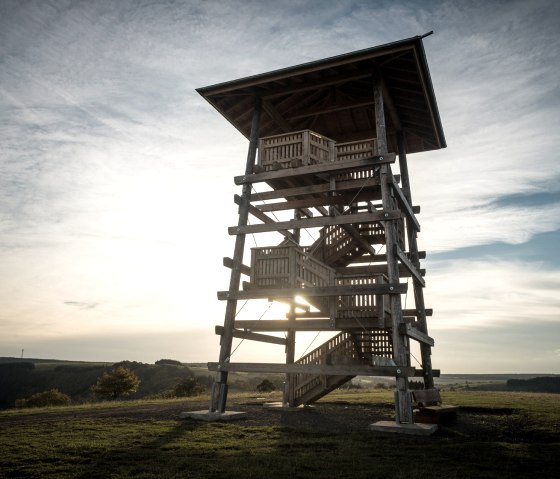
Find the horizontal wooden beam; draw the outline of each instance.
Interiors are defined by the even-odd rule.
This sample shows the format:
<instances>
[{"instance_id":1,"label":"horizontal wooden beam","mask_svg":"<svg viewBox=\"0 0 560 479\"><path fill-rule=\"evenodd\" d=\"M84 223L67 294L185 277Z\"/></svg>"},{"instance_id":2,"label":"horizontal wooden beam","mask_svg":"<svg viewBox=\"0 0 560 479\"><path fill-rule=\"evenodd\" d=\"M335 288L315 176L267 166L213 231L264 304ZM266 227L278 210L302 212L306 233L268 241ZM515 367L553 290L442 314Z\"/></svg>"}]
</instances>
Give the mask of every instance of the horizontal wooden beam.
<instances>
[{"instance_id":1,"label":"horizontal wooden beam","mask_svg":"<svg viewBox=\"0 0 560 479\"><path fill-rule=\"evenodd\" d=\"M270 225L275 225L278 223L268 216L253 205L248 204L249 213L254 216L265 224ZM276 231L284 236L297 243L295 238L292 233L286 230L277 230L273 230ZM244 198L236 194L234 197L234 202L240 206L246 202Z\"/></svg>"},{"instance_id":2,"label":"horizontal wooden beam","mask_svg":"<svg viewBox=\"0 0 560 479\"><path fill-rule=\"evenodd\" d=\"M375 265L360 266L346 267L337 267L335 268L337 275L350 277L355 276L369 276L382 274L386 275L388 271L387 268L388 268L386 264L377 264ZM412 275L403 265L399 265L399 277L408 277ZM425 275L426 271L425 269L420 269L420 274Z\"/></svg>"},{"instance_id":3,"label":"horizontal wooden beam","mask_svg":"<svg viewBox=\"0 0 560 479\"><path fill-rule=\"evenodd\" d=\"M410 324L402 323L398 325L400 333L418 341L429 346L433 347L435 343L433 338L424 333L420 331Z\"/></svg>"},{"instance_id":4,"label":"horizontal wooden beam","mask_svg":"<svg viewBox=\"0 0 560 479\"><path fill-rule=\"evenodd\" d=\"M228 257L224 257L223 260L223 266L227 267L228 268L233 269L234 265L234 260ZM241 264L240 269L241 269L241 273L247 276L251 276L251 271L250 267L243 264Z\"/></svg>"},{"instance_id":5,"label":"horizontal wooden beam","mask_svg":"<svg viewBox=\"0 0 560 479\"><path fill-rule=\"evenodd\" d=\"M266 335L246 331L232 330L232 336L236 338L262 342L273 344L282 345L286 345L288 341L284 338ZM225 332L225 328L222 326L215 326L215 334L222 336Z\"/></svg>"},{"instance_id":6,"label":"horizontal wooden beam","mask_svg":"<svg viewBox=\"0 0 560 479\"><path fill-rule=\"evenodd\" d=\"M207 364L210 371L227 372L281 373L294 374L300 373L327 376L383 376L406 377L415 377L416 370L412 367L390 366L348 365L306 364L293 363L289 364L269 363L218 363L212 362Z\"/></svg>"},{"instance_id":7,"label":"horizontal wooden beam","mask_svg":"<svg viewBox=\"0 0 560 479\"><path fill-rule=\"evenodd\" d=\"M288 322L288 319L272 320L236 320L234 324L236 329L241 329L251 331L284 332L289 330L314 332L321 331L358 331L380 329L378 317L353 319L351 318L343 318L333 321L323 315L323 319L298 319ZM297 318L308 315L307 314L297 314Z\"/></svg>"},{"instance_id":8,"label":"horizontal wooden beam","mask_svg":"<svg viewBox=\"0 0 560 479\"><path fill-rule=\"evenodd\" d=\"M308 175L318 175L326 173L340 173L374 167L381 164L394 163L396 158L394 153L388 153L384 155L379 155L357 160L331 162L293 168L287 168L279 170L234 177L235 184L240 185L247 183L253 183L264 182L273 180L284 179Z\"/></svg>"},{"instance_id":9,"label":"horizontal wooden beam","mask_svg":"<svg viewBox=\"0 0 560 479\"><path fill-rule=\"evenodd\" d=\"M401 212L398 210L388 210L384 211L377 211L373 213L367 213L347 214L336 216L327 216L297 219L293 219L286 221L280 221L273 224L262 224L234 226L228 228L228 233L232 235L271 232L278 232L286 230L312 228L336 225L341 225L357 223L372 223L378 221L395 220L401 218Z\"/></svg>"},{"instance_id":10,"label":"horizontal wooden beam","mask_svg":"<svg viewBox=\"0 0 560 479\"><path fill-rule=\"evenodd\" d=\"M262 288L243 291L219 291L217 294L219 300L234 300L257 299L291 298L296 296L307 297L350 296L364 294L406 294L408 286L406 283L385 283L387 284L355 285L346 285L300 288L282 288L268 289Z\"/></svg>"},{"instance_id":11,"label":"horizontal wooden beam","mask_svg":"<svg viewBox=\"0 0 560 479\"><path fill-rule=\"evenodd\" d=\"M403 309L402 311L404 316L418 316L422 313L421 312L420 310L412 309ZM433 309L425 309L425 316L431 317L433 314Z\"/></svg>"},{"instance_id":12,"label":"horizontal wooden beam","mask_svg":"<svg viewBox=\"0 0 560 479\"><path fill-rule=\"evenodd\" d=\"M298 187L285 188L262 192L253 193L250 200L251 202L282 198L309 196L322 193L327 193L332 191L330 183L322 183L324 184L309 185ZM373 186L378 186L378 182L373 178L365 180L364 179L340 181L336 183L336 192L359 190L365 187L369 188Z\"/></svg>"},{"instance_id":13,"label":"horizontal wooden beam","mask_svg":"<svg viewBox=\"0 0 560 479\"><path fill-rule=\"evenodd\" d=\"M265 212L278 211L290 209L296 209L320 206L343 205L348 205L352 202L356 202L374 200L380 199L380 191L368 189L356 194L347 194L332 196L311 197L282 202L271 203L259 205L257 207L260 211Z\"/></svg>"},{"instance_id":14,"label":"horizontal wooden beam","mask_svg":"<svg viewBox=\"0 0 560 479\"><path fill-rule=\"evenodd\" d=\"M351 264L377 263L386 263L387 259L386 254L380 254L374 255L364 254L363 256L357 257L353 259ZM426 251L418 251L418 259L426 259ZM408 252L407 255L411 255Z\"/></svg>"}]
</instances>

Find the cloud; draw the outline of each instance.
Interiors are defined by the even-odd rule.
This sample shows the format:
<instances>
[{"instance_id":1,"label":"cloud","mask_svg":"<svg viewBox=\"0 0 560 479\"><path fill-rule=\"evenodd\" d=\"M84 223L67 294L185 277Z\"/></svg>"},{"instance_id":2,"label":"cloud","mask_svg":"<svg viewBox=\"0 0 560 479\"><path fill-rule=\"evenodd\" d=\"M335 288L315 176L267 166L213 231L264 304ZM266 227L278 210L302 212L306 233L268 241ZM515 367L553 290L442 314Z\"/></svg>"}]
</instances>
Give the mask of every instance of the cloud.
<instances>
[{"instance_id":1,"label":"cloud","mask_svg":"<svg viewBox=\"0 0 560 479\"><path fill-rule=\"evenodd\" d=\"M99 304L100 303L91 302L71 301L64 301L64 304L73 307L84 310L87 310L96 308Z\"/></svg>"},{"instance_id":2,"label":"cloud","mask_svg":"<svg viewBox=\"0 0 560 479\"><path fill-rule=\"evenodd\" d=\"M437 331L448 329L473 329L503 326L506 331L512 324L523 325L529 334L536 319L541 324L547 321L560 327L560 299L557 293L560 288L560 270L548 269L546 264L516 261L504 261L494 258L482 258L477 260L430 261L426 292L427 304L434 304L434 316L430 322L430 330Z\"/></svg>"},{"instance_id":3,"label":"cloud","mask_svg":"<svg viewBox=\"0 0 560 479\"><path fill-rule=\"evenodd\" d=\"M503 260L498 250L501 243L530 245L536 236L551 244L560 225L557 196L560 164L554 153L559 142L558 45L559 3L548 1L513 1L497 5L440 1L325 2L319 1L270 2L250 1L215 2L183 1L16 2L0 1L0 218L1 320L2 334L15 343L23 339L43 345L42 354L57 350L81 354L64 335L76 337L91 359L105 338L98 331L121 338L132 329L147 336L132 336L122 355L103 350L109 359L150 359L148 336L159 327L178 332L160 337L162 346L181 352L179 344L188 333L190 340L223 321L223 305L216 300L215 291L228 288L228 271L221 268L221 256L230 255L234 245L225 228L237 222L232 178L244 168L246 140L195 92L194 88L434 31L424 42L449 147L445 150L409 157L414 202L422 206L420 246L426 250L454 253L460 257L428 256L427 296L433 301L435 337L467 328L528 323L534 310L546 325L555 324L557 275L550 264ZM490 260L471 261L459 255L484 244L497 248ZM213 334L196 358L204 361L218 351ZM244 343L238 353L245 358L268 352ZM523 195L539 196L540 202L521 201Z\"/></svg>"}]
</instances>

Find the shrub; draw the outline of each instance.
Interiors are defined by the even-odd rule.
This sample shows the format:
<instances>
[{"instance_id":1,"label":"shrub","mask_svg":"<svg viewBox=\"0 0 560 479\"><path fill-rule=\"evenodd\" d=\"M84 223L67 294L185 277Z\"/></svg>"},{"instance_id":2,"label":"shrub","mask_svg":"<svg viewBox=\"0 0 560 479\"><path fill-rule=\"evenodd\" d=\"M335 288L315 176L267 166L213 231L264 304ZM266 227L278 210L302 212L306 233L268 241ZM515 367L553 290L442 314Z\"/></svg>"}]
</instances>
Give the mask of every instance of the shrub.
<instances>
[{"instance_id":1,"label":"shrub","mask_svg":"<svg viewBox=\"0 0 560 479\"><path fill-rule=\"evenodd\" d=\"M206 388L197 378L193 377L189 377L184 379L177 384L174 389L174 395L177 397L186 397L195 396L204 392Z\"/></svg>"},{"instance_id":2,"label":"shrub","mask_svg":"<svg viewBox=\"0 0 560 479\"><path fill-rule=\"evenodd\" d=\"M270 380L266 379L265 379L255 387L258 392L270 392L278 389L277 388Z\"/></svg>"},{"instance_id":3,"label":"shrub","mask_svg":"<svg viewBox=\"0 0 560 479\"><path fill-rule=\"evenodd\" d=\"M16 400L15 405L18 408L47 407L50 406L68 406L71 402L71 398L57 389L50 389L52 390L37 393L26 399L20 399Z\"/></svg>"},{"instance_id":4,"label":"shrub","mask_svg":"<svg viewBox=\"0 0 560 479\"><path fill-rule=\"evenodd\" d=\"M91 388L97 395L105 397L109 399L117 399L118 397L125 396L137 391L140 381L139 379L133 371L124 367L120 366L113 369L112 371L103 373L103 374Z\"/></svg>"}]
</instances>

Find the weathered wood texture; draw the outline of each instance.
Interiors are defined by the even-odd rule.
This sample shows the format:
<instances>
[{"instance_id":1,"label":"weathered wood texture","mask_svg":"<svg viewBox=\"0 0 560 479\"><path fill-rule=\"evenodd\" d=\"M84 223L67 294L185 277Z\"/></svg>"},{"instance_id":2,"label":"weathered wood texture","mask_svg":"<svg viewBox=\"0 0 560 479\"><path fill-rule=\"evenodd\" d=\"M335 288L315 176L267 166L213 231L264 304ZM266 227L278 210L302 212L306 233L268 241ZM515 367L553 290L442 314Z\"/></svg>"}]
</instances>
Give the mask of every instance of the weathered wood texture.
<instances>
[{"instance_id":1,"label":"weathered wood texture","mask_svg":"<svg viewBox=\"0 0 560 479\"><path fill-rule=\"evenodd\" d=\"M233 199L239 207L239 222L227 231L236 238L233 258L224 258L224 266L231 269L229 289L218 293L219 299L227 301L224 325L215 330L221 337L219 362L209 366L219 372L219 380L214 384L210 410L223 411L226 403L228 371L281 372L287 373L284 401L292 405L311 403L356 375L390 375L396 378L396 421L412 422L412 397L407 386L407 377L422 376L426 387L432 389L434 372L430 355L434 340L428 335L426 319L433 311L425 309L423 293L425 272L419 263L426 255L418 251L419 209L412 202L406 154L445 147L445 140L420 36L380 46L197 90L250 141L245 174L234 179L243 191ZM231 359L233 337L281 345L286 347L286 365L232 363ZM288 304L286 320L236 320L238 300L264 298ZM297 332L308 331L336 331L340 332L296 362L294 357ZM253 248L250 266L242 262L246 235L259 235L278 238L276 245ZM410 341L419 341L422 359L422 371L410 367ZM407 292L410 277L415 298L407 295L409 309L403 309L401 296ZM302 245L300 231L306 229L315 239ZM402 179L392 173L391 166L396 160L396 150ZM285 338L259 333L259 331L285 332ZM242 274L249 277L240 290Z\"/></svg>"},{"instance_id":2,"label":"weathered wood texture","mask_svg":"<svg viewBox=\"0 0 560 479\"><path fill-rule=\"evenodd\" d=\"M415 368L411 367L385 366L351 365L331 365L325 364L313 365L305 364L257 363L219 363L209 362L207 368L211 371L245 372L262 373L297 373L318 375L323 376L389 376L406 378L415 376Z\"/></svg>"},{"instance_id":3,"label":"weathered wood texture","mask_svg":"<svg viewBox=\"0 0 560 479\"><path fill-rule=\"evenodd\" d=\"M442 400L438 389L432 388L433 389L415 390L412 394L414 400L419 408L415 412L415 420L418 422L436 424L449 425L453 423L456 417L456 413L459 409L459 407L454 405L448 405L442 404Z\"/></svg>"}]
</instances>

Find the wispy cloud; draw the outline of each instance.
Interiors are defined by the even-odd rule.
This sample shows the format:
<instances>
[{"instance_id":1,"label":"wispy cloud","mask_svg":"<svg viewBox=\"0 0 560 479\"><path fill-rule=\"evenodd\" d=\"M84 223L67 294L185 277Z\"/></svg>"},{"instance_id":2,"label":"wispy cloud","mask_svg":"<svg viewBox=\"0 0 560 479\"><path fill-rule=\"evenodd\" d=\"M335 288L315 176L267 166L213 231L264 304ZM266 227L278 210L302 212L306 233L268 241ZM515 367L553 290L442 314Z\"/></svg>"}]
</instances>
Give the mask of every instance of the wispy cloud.
<instances>
[{"instance_id":1,"label":"wispy cloud","mask_svg":"<svg viewBox=\"0 0 560 479\"><path fill-rule=\"evenodd\" d=\"M236 209L230 200L236 189L231 180L244 164L246 141L195 92L194 88L434 31L424 42L449 147L443 151L409 157L414 201L422 206L420 246L428 250L459 254L482 245L529 244L541 233L560 230L560 206L557 198L560 163L555 152L560 141L558 76L560 3L552 1L517 1L495 4L444 1L356 2L165 1L23 2L0 1L0 253L0 326L2 337L50 340L67 334L88 336L100 329L118 335L134 327L139 330L209 327L222 321L223 306L216 301L215 290L227 288L229 274L219 263L234 248L225 228L236 223ZM557 270L544 263L508 262L499 257L475 261L470 258L428 260L427 292L436 311L433 327L443 333L450 327L526 321L535 310L552 325L559 306L553 293L558 284ZM538 202L522 201L523 194L541 198Z\"/></svg>"},{"instance_id":2,"label":"wispy cloud","mask_svg":"<svg viewBox=\"0 0 560 479\"><path fill-rule=\"evenodd\" d=\"M73 307L84 310L87 310L96 308L99 304L99 303L92 302L74 301L65 301L64 304Z\"/></svg>"},{"instance_id":3,"label":"wispy cloud","mask_svg":"<svg viewBox=\"0 0 560 479\"><path fill-rule=\"evenodd\" d=\"M560 270L547 268L547 264L505 261L495 258L482 258L478 260L457 260L442 262L435 261L429 263L430 271L427 277L428 286L426 290L428 301L435 305L435 312L430 324L432 329L475 329L502 326L506 328L515 323L529 327L533 321L559 323L560 319L560 298L557 293L560 289Z\"/></svg>"}]
</instances>

